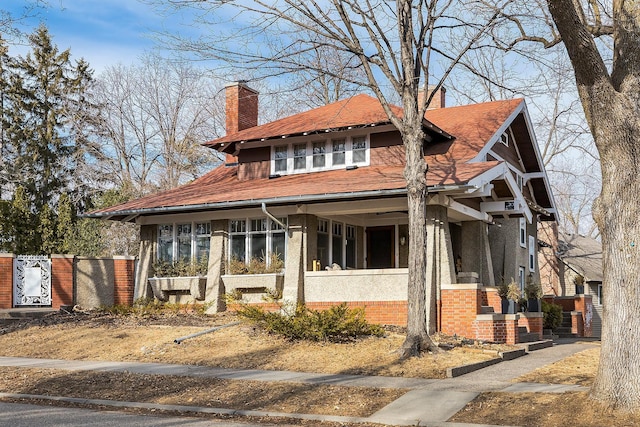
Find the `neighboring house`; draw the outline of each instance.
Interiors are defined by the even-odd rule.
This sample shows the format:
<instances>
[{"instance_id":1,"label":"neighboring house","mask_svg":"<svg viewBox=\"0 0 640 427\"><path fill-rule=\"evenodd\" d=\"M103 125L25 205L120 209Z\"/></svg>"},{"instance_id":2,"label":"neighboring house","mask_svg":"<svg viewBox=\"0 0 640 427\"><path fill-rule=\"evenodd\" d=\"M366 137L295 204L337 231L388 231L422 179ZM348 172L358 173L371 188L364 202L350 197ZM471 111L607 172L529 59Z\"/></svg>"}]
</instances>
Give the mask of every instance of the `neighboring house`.
<instances>
[{"instance_id":1,"label":"neighboring house","mask_svg":"<svg viewBox=\"0 0 640 427\"><path fill-rule=\"evenodd\" d=\"M141 225L140 259L135 297L152 296L147 280L154 260L193 259L209 253L209 269L204 296L217 309L224 309L223 294L237 288L249 297L272 285L261 283L237 282L237 277L227 274L230 260L245 262L273 253L284 261L284 274L273 286L281 287L283 299L320 308L343 302L366 307L367 317L381 323L406 324L408 240L407 192L403 172L405 155L400 135L387 118L378 100L364 94L258 126L258 94L241 82L227 86L227 136L204 144L227 155L227 163L185 186L94 212L90 216L122 221L134 221ZM436 108L427 111L424 122L424 154L429 167L426 178L428 186L427 230L428 280L432 281L441 307L443 291L457 283L477 282L482 291L511 278L523 284L528 276L539 282L537 255L537 223L556 219L553 199L524 99L519 99L445 108L444 91L439 94ZM438 325L444 325L446 314L439 312ZM485 293L482 305L491 305Z\"/></svg>"},{"instance_id":2,"label":"neighboring house","mask_svg":"<svg viewBox=\"0 0 640 427\"><path fill-rule=\"evenodd\" d=\"M579 235L558 232L556 223L548 223L540 232L540 251L539 260L543 289L546 295L552 295L560 299L577 295L590 295L593 304L592 323L592 336L597 337L601 336L601 330L603 285L602 243L594 239Z\"/></svg>"}]
</instances>

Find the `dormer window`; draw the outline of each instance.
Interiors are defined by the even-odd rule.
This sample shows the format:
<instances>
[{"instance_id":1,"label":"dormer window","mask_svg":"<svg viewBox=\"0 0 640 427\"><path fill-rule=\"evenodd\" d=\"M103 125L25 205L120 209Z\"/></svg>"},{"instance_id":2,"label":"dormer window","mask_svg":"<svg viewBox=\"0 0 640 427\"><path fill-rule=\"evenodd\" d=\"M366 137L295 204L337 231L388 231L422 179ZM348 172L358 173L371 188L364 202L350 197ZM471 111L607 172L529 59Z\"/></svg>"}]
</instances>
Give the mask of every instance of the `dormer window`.
<instances>
[{"instance_id":1,"label":"dormer window","mask_svg":"<svg viewBox=\"0 0 640 427\"><path fill-rule=\"evenodd\" d=\"M369 162L369 147L368 136L355 136L345 138L325 140L317 140L308 142L279 145L272 147L271 174L284 175L315 171L349 168L353 166L366 166Z\"/></svg>"},{"instance_id":2,"label":"dormer window","mask_svg":"<svg viewBox=\"0 0 640 427\"><path fill-rule=\"evenodd\" d=\"M501 136L500 138L500 142L504 145L508 147L509 145L509 136L508 132L504 132Z\"/></svg>"},{"instance_id":3,"label":"dormer window","mask_svg":"<svg viewBox=\"0 0 640 427\"><path fill-rule=\"evenodd\" d=\"M332 153L332 161L333 165L337 166L341 165L345 165L345 141L343 138L338 140L333 140L332 143L333 148Z\"/></svg>"}]
</instances>

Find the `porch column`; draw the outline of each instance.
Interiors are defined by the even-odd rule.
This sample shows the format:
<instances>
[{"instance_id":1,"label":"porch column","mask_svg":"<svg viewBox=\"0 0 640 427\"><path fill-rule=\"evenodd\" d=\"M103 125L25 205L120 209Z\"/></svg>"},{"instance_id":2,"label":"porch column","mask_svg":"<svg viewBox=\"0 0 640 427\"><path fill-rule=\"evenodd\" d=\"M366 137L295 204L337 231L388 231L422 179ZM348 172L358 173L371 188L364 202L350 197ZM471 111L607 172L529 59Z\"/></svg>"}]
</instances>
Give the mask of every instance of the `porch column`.
<instances>
[{"instance_id":1,"label":"porch column","mask_svg":"<svg viewBox=\"0 0 640 427\"><path fill-rule=\"evenodd\" d=\"M211 234L206 287L205 298L205 302L212 304L207 311L208 314L224 311L225 307L224 295L225 291L221 278L225 264L225 243L227 240L228 220L213 220L211 223Z\"/></svg>"},{"instance_id":2,"label":"porch column","mask_svg":"<svg viewBox=\"0 0 640 427\"><path fill-rule=\"evenodd\" d=\"M305 238L307 223L307 214L289 215L288 221L287 250L285 264L284 282L282 296L284 302L296 304L304 302L304 273L306 264L305 255Z\"/></svg>"},{"instance_id":3,"label":"porch column","mask_svg":"<svg viewBox=\"0 0 640 427\"><path fill-rule=\"evenodd\" d=\"M441 285L456 283L453 254L446 207L439 205L427 205L426 244L427 268L426 273L427 289L431 289L431 294L426 296L427 318L427 325L429 333L434 333L436 330L436 310L431 310L430 307L434 307L437 301L441 301Z\"/></svg>"},{"instance_id":4,"label":"porch column","mask_svg":"<svg viewBox=\"0 0 640 427\"><path fill-rule=\"evenodd\" d=\"M143 298L152 298L153 294L148 283L148 281L154 254L154 249L157 237L157 225L142 225L140 229L140 236L139 263L135 281L135 286L133 298L135 300Z\"/></svg>"},{"instance_id":5,"label":"porch column","mask_svg":"<svg viewBox=\"0 0 640 427\"><path fill-rule=\"evenodd\" d=\"M462 223L462 245L461 252L462 264L461 271L466 272L474 272L478 273L481 283L486 286L495 286L495 282L488 234L487 224L481 221L468 221Z\"/></svg>"}]
</instances>

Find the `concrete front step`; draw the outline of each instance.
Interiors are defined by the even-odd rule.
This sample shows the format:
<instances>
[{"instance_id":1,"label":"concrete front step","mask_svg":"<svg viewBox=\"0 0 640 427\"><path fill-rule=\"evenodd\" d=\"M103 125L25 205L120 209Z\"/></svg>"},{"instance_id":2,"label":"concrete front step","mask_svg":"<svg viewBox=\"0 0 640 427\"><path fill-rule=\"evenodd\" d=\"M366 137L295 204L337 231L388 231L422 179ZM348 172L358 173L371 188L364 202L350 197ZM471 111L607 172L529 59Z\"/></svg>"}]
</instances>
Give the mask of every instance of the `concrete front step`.
<instances>
[{"instance_id":1,"label":"concrete front step","mask_svg":"<svg viewBox=\"0 0 640 427\"><path fill-rule=\"evenodd\" d=\"M519 337L519 343L523 343L539 341L541 339L540 338L539 334L535 333L521 333L517 336Z\"/></svg>"},{"instance_id":2,"label":"concrete front step","mask_svg":"<svg viewBox=\"0 0 640 427\"><path fill-rule=\"evenodd\" d=\"M40 307L36 308L20 308L4 309L0 309L0 319L4 319L13 320L41 318L53 312L58 311L51 308L43 308Z\"/></svg>"}]
</instances>

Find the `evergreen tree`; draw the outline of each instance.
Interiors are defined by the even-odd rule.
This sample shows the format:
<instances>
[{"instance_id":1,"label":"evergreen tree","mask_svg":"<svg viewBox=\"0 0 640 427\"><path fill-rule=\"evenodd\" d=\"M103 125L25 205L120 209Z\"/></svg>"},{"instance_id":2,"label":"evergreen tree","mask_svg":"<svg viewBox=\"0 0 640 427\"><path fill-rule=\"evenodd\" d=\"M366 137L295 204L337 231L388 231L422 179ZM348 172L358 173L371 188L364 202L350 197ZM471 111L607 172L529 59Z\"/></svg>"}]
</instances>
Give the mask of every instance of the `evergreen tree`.
<instances>
[{"instance_id":1,"label":"evergreen tree","mask_svg":"<svg viewBox=\"0 0 640 427\"><path fill-rule=\"evenodd\" d=\"M67 253L75 222L75 205L83 203L83 194L89 193L84 186L86 170L87 158L98 151L89 142L92 117L98 117L97 111L85 95L92 83L92 72L84 60L72 64L69 50L60 52L54 44L46 27L41 25L29 38L31 50L25 57L10 58L2 49L4 44L0 43L0 86L2 114L2 174L0 178L0 199L6 199L14 192L8 214L0 220L7 223L1 227L0 248L18 253ZM30 221L25 223L31 230L25 234L18 231L16 220L28 214Z\"/></svg>"}]
</instances>

